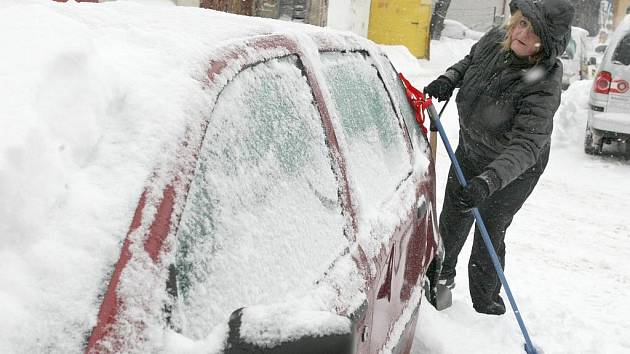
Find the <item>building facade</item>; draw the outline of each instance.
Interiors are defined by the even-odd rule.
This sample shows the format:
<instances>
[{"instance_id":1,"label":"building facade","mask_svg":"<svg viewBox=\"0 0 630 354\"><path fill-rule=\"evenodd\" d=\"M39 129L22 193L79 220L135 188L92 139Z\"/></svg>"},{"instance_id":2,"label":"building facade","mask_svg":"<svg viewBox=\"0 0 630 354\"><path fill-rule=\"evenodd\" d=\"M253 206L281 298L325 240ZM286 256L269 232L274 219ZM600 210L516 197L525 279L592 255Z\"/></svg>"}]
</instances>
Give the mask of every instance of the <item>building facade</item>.
<instances>
[{"instance_id":1,"label":"building facade","mask_svg":"<svg viewBox=\"0 0 630 354\"><path fill-rule=\"evenodd\" d=\"M488 30L494 25L502 24L509 16L509 0L451 0L447 13L446 18L457 21L476 31L484 32Z\"/></svg>"}]
</instances>

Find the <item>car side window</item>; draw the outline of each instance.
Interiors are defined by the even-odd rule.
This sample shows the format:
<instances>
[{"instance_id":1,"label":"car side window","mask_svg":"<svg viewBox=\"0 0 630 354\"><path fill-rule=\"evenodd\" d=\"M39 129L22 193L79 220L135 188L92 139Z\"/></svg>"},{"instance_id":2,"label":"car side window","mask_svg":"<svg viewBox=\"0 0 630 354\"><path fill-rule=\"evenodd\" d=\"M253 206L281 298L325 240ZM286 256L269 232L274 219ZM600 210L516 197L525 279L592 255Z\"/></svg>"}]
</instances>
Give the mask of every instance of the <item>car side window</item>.
<instances>
[{"instance_id":1,"label":"car side window","mask_svg":"<svg viewBox=\"0 0 630 354\"><path fill-rule=\"evenodd\" d=\"M410 138L415 149L421 149L422 152L428 145L425 138L423 138L424 135L418 123L416 122L415 113L408 101L404 87L395 69L386 57L383 54L379 59L384 71L383 76L385 80L389 85L393 91L392 92L395 103L401 112ZM424 123L428 126L428 122Z\"/></svg>"},{"instance_id":2,"label":"car side window","mask_svg":"<svg viewBox=\"0 0 630 354\"><path fill-rule=\"evenodd\" d=\"M205 338L216 324L226 323L231 312L241 307L274 302L290 291L307 290L323 275L332 262L349 243L342 232L345 224L338 196L339 186L334 173L321 119L313 100L313 96L297 57L290 56L265 62L243 70L226 87L220 95L211 116L177 234L176 268L180 302L175 308L173 317L185 335L198 339Z\"/></svg>"},{"instance_id":3,"label":"car side window","mask_svg":"<svg viewBox=\"0 0 630 354\"><path fill-rule=\"evenodd\" d=\"M623 38L618 44L613 55L612 60L613 63L617 62L623 65L630 65L630 34L626 34Z\"/></svg>"},{"instance_id":4,"label":"car side window","mask_svg":"<svg viewBox=\"0 0 630 354\"><path fill-rule=\"evenodd\" d=\"M325 75L349 150L345 152L350 172L361 199L372 205L379 205L394 193L397 187L409 174L411 170L410 156L401 127L388 94L376 69L362 53L348 53L326 52L321 55Z\"/></svg>"}]
</instances>

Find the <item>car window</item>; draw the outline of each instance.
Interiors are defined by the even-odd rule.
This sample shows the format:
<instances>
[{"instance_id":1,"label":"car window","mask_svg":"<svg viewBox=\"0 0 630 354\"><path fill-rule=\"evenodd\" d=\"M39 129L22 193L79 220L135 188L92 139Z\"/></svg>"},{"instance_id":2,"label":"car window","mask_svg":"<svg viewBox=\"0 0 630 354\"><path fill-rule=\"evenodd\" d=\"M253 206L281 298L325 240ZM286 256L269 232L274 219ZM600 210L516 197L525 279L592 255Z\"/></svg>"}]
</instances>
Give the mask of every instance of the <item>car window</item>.
<instances>
[{"instance_id":1,"label":"car window","mask_svg":"<svg viewBox=\"0 0 630 354\"><path fill-rule=\"evenodd\" d=\"M565 59L574 59L577 47L576 45L576 41L572 38L571 38L568 43L565 51L561 57Z\"/></svg>"},{"instance_id":2,"label":"car window","mask_svg":"<svg viewBox=\"0 0 630 354\"><path fill-rule=\"evenodd\" d=\"M603 43L601 44L597 44L595 47L594 51L597 53L604 53L606 51L608 44L609 43Z\"/></svg>"},{"instance_id":3,"label":"car window","mask_svg":"<svg viewBox=\"0 0 630 354\"><path fill-rule=\"evenodd\" d=\"M408 101L404 87L395 69L386 57L382 55L380 57L380 61L384 71L384 78L393 91L392 93L394 101L402 114L408 132L413 144L416 149L420 148L423 149L427 146L421 129L418 123L416 122L415 113ZM428 122L426 123L428 128Z\"/></svg>"},{"instance_id":4,"label":"car window","mask_svg":"<svg viewBox=\"0 0 630 354\"><path fill-rule=\"evenodd\" d=\"M624 65L630 65L630 34L626 34L618 44L612 57L612 63L618 63Z\"/></svg>"},{"instance_id":5,"label":"car window","mask_svg":"<svg viewBox=\"0 0 630 354\"><path fill-rule=\"evenodd\" d=\"M306 290L320 277L348 244L343 234L344 222L338 196L339 188L333 170L321 119L313 101L313 95L295 57L289 57L259 64L244 70L226 87L219 97L211 117L181 220L177 236L176 268L181 303L173 316L185 334L197 339L204 338L215 324L226 323L231 311L244 306L273 302L290 291Z\"/></svg>"},{"instance_id":6,"label":"car window","mask_svg":"<svg viewBox=\"0 0 630 354\"><path fill-rule=\"evenodd\" d=\"M322 53L322 61L324 65L324 72L341 125L343 133L349 148L346 152L350 173L355 183L356 191L368 205L378 205L391 196L398 186L411 171L410 157L399 122L388 95L376 69L362 53L331 53Z\"/></svg>"}]
</instances>

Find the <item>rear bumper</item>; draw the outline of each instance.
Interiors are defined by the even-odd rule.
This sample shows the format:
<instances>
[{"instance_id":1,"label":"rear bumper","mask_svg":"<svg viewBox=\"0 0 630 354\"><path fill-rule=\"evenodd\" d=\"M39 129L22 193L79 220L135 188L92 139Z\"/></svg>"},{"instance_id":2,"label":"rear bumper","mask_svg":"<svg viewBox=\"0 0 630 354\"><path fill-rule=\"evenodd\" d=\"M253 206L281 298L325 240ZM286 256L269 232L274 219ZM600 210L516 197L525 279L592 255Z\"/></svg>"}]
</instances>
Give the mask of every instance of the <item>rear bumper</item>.
<instances>
[{"instance_id":1,"label":"rear bumper","mask_svg":"<svg viewBox=\"0 0 630 354\"><path fill-rule=\"evenodd\" d=\"M598 141L604 140L604 142L610 142L615 140L619 140L623 141L630 142L630 134L621 133L617 132L602 130L595 128L591 127L591 130L594 135L594 139Z\"/></svg>"},{"instance_id":2,"label":"rear bumper","mask_svg":"<svg viewBox=\"0 0 630 354\"><path fill-rule=\"evenodd\" d=\"M630 116L626 113L616 113L598 112L591 110L589 112L589 125L590 127L600 131L605 131L611 133L630 134Z\"/></svg>"}]
</instances>

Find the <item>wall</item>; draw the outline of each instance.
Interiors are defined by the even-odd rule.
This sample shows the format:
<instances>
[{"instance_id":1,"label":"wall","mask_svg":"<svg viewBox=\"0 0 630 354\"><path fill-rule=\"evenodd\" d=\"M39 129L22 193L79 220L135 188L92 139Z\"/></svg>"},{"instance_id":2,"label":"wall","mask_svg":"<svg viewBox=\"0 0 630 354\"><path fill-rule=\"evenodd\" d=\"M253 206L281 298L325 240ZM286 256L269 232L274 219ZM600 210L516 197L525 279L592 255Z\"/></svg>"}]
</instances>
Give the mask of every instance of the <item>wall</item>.
<instances>
[{"instance_id":1,"label":"wall","mask_svg":"<svg viewBox=\"0 0 630 354\"><path fill-rule=\"evenodd\" d=\"M446 18L460 22L474 30L484 32L491 28L493 24L493 18L495 9L496 7L496 16L500 16L505 8L505 15L509 16L509 0L451 0L450 6L447 12Z\"/></svg>"},{"instance_id":2,"label":"wall","mask_svg":"<svg viewBox=\"0 0 630 354\"><path fill-rule=\"evenodd\" d=\"M341 30L353 31L356 34L367 37L370 8L371 0L330 0L328 6L328 16L327 23L329 27Z\"/></svg>"},{"instance_id":3,"label":"wall","mask_svg":"<svg viewBox=\"0 0 630 354\"><path fill-rule=\"evenodd\" d=\"M322 26L327 26L327 17L328 12L329 0L311 0L310 4L310 8L307 21L308 23L317 25Z\"/></svg>"}]
</instances>

